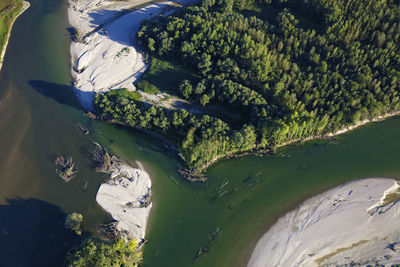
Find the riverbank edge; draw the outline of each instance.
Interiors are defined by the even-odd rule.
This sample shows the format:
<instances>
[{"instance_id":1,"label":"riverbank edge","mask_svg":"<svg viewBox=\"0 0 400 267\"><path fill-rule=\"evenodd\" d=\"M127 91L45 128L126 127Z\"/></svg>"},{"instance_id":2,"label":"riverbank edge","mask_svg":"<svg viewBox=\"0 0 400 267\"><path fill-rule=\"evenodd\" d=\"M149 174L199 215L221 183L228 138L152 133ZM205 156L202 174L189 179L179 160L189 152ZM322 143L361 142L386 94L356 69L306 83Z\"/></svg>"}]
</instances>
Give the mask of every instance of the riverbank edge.
<instances>
[{"instance_id":1,"label":"riverbank edge","mask_svg":"<svg viewBox=\"0 0 400 267\"><path fill-rule=\"evenodd\" d=\"M0 56L0 71L1 71L4 59L5 54L7 49L8 44L11 34L12 29L14 24L18 17L24 13L30 6L30 3L26 1L23 1L23 5L21 11L16 15L14 19L10 25L9 29L8 30L7 39Z\"/></svg>"},{"instance_id":2,"label":"riverbank edge","mask_svg":"<svg viewBox=\"0 0 400 267\"><path fill-rule=\"evenodd\" d=\"M196 168L190 168L184 159L174 143L170 142L168 139L157 132L139 128L137 127L132 127L135 129L160 139L175 153L182 162L184 166L181 171L181 175L191 182L206 182L205 174L210 167L219 161L234 158L242 157L248 155L262 155L273 152L277 149L291 144L300 143L308 141L328 138L332 138L341 134L343 134L355 129L368 123L373 122L381 121L387 118L395 116L400 114L400 110L396 111L386 113L373 118L360 121L353 125L348 126L348 124L339 130L320 135L314 135L309 137L290 140L280 144L267 147L259 147L255 146L253 149L239 152L235 152L219 155L212 159L208 162L201 166ZM104 120L109 123L121 125L126 127L130 127L122 122L111 120ZM142 7L153 4L153 1L149 1L138 5Z\"/></svg>"},{"instance_id":3,"label":"riverbank edge","mask_svg":"<svg viewBox=\"0 0 400 267\"><path fill-rule=\"evenodd\" d=\"M187 168L186 170L181 170L181 175L187 180L191 182L204 182L207 180L204 175L210 167L220 161L246 156L257 155L264 155L268 153L273 153L276 149L297 143L298 144L309 141L316 140L320 140L332 138L349 132L367 124L379 122L400 115L400 110L397 110L383 114L371 119L367 119L360 121L354 125L346 126L339 130L321 135L312 136L305 138L291 140L270 148L255 148L252 150L221 155L213 159L208 163L200 168L195 170ZM112 120L104 120L108 123L130 128L150 135L164 142L172 152L176 154L185 166L186 163L181 154L174 144L160 134L156 132L136 127L131 127L123 122ZM102 120L94 114L94 116L89 116L93 119Z\"/></svg>"},{"instance_id":4,"label":"riverbank edge","mask_svg":"<svg viewBox=\"0 0 400 267\"><path fill-rule=\"evenodd\" d=\"M379 115L374 118L362 120L353 125L343 127L342 129L332 132L320 135L311 136L306 138L294 139L275 146L270 148L255 148L254 150L246 151L238 153L234 153L220 156L213 159L209 162L207 166L203 166L205 167L200 169L203 172L214 164L221 160L236 158L248 155L260 155L272 152L276 149L284 147L292 144L301 143L314 140L319 140L331 138L347 133L360 127L372 123L383 121L386 119L400 115L400 110L398 110Z\"/></svg>"}]
</instances>

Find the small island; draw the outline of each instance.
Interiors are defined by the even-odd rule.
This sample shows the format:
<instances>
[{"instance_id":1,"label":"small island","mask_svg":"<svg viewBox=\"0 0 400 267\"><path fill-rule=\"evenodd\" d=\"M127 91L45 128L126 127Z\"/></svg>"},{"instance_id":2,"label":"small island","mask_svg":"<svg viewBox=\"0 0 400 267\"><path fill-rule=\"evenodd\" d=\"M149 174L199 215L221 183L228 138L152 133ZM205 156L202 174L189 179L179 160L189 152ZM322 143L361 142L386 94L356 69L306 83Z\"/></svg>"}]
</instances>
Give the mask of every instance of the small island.
<instances>
[{"instance_id":1,"label":"small island","mask_svg":"<svg viewBox=\"0 0 400 267\"><path fill-rule=\"evenodd\" d=\"M140 162L136 162L139 168L134 168L123 161L113 156L112 161L106 172L109 176L107 183L103 183L100 187L97 193L96 198L97 203L108 212L109 212L116 222L117 236L126 240L134 239L141 245L144 241L147 222L152 205L151 202L151 181L149 176Z\"/></svg>"},{"instance_id":2,"label":"small island","mask_svg":"<svg viewBox=\"0 0 400 267\"><path fill-rule=\"evenodd\" d=\"M110 213L113 219L111 223L103 224L97 227L98 234L86 237L79 247L74 248L69 254L66 260L66 266L90 266L94 265L109 266L113 265L118 266L138 266L142 260L142 250L143 246L146 242L145 238L147 222L152 205L151 198L151 180L140 161L135 161L136 169L127 163L109 152L106 148L101 147L98 143L94 143L94 148L91 153L96 167L96 171L106 174L106 182L101 184L96 195L96 202L106 211ZM65 222L65 227L73 231L78 235L82 234L81 224L83 221L83 215L76 213L72 213L67 216Z\"/></svg>"}]
</instances>

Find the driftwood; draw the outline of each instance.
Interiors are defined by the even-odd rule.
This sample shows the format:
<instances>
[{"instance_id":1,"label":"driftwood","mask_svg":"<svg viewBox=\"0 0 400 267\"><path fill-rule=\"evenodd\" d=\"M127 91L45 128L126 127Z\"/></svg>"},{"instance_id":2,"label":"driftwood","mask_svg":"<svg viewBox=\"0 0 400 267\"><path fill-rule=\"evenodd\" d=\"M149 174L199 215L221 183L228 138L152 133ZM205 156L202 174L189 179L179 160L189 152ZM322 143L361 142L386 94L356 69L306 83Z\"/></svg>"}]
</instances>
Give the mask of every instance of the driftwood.
<instances>
[{"instance_id":1,"label":"driftwood","mask_svg":"<svg viewBox=\"0 0 400 267\"><path fill-rule=\"evenodd\" d=\"M75 163L73 161L71 157L65 158L62 156L58 156L55 161L56 171L57 176L64 180L66 182L68 182L75 177L75 176L78 171L75 167Z\"/></svg>"},{"instance_id":2,"label":"driftwood","mask_svg":"<svg viewBox=\"0 0 400 267\"><path fill-rule=\"evenodd\" d=\"M99 226L96 229L99 234L106 239L110 240L111 241L116 241L121 239L121 233L117 228L118 222L116 221L113 222L108 224L102 224Z\"/></svg>"},{"instance_id":3,"label":"driftwood","mask_svg":"<svg viewBox=\"0 0 400 267\"><path fill-rule=\"evenodd\" d=\"M185 170L179 169L179 173L186 179L191 182L206 182L207 179L201 174L197 172L194 172L189 170Z\"/></svg>"},{"instance_id":4,"label":"driftwood","mask_svg":"<svg viewBox=\"0 0 400 267\"><path fill-rule=\"evenodd\" d=\"M143 198L139 200L140 205L141 209L143 207L148 207L150 205L151 201L151 191L149 187L148 190L146 194L142 197Z\"/></svg>"},{"instance_id":5,"label":"driftwood","mask_svg":"<svg viewBox=\"0 0 400 267\"><path fill-rule=\"evenodd\" d=\"M149 240L143 239L142 238L138 244L138 248L140 248L145 245L148 241Z\"/></svg>"},{"instance_id":6,"label":"driftwood","mask_svg":"<svg viewBox=\"0 0 400 267\"><path fill-rule=\"evenodd\" d=\"M88 110L85 114L84 112L84 116L85 116L92 119L97 119L97 116L93 113L89 111Z\"/></svg>"},{"instance_id":7,"label":"driftwood","mask_svg":"<svg viewBox=\"0 0 400 267\"><path fill-rule=\"evenodd\" d=\"M88 185L88 181L85 181L85 183L82 189L84 191L86 191Z\"/></svg>"},{"instance_id":8,"label":"driftwood","mask_svg":"<svg viewBox=\"0 0 400 267\"><path fill-rule=\"evenodd\" d=\"M76 125L79 130L82 134L88 135L89 134L89 130L84 125L80 123L77 123Z\"/></svg>"},{"instance_id":9,"label":"driftwood","mask_svg":"<svg viewBox=\"0 0 400 267\"><path fill-rule=\"evenodd\" d=\"M92 151L92 157L96 164L96 171L108 173L109 172L110 168L114 162L113 157L109 151L105 148L101 147L100 144L94 142L95 146L95 147Z\"/></svg>"}]
</instances>

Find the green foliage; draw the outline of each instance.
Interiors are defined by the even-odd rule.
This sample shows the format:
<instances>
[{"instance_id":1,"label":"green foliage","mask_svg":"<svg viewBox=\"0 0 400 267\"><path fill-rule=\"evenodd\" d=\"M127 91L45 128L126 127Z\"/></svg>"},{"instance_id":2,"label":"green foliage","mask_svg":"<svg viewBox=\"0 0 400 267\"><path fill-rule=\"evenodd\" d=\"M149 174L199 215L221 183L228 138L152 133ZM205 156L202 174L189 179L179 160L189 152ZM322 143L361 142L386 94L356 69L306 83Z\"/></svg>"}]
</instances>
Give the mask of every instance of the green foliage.
<instances>
[{"instance_id":1,"label":"green foliage","mask_svg":"<svg viewBox=\"0 0 400 267\"><path fill-rule=\"evenodd\" d=\"M159 88L154 85L150 83L146 80L142 79L144 80L140 80L137 85L137 88L142 91L149 94L156 94L160 92Z\"/></svg>"},{"instance_id":2,"label":"green foliage","mask_svg":"<svg viewBox=\"0 0 400 267\"><path fill-rule=\"evenodd\" d=\"M125 56L129 54L130 52L130 51L129 47L124 47L126 48L122 48L115 56L115 58L120 58L121 56Z\"/></svg>"},{"instance_id":3,"label":"green foliage","mask_svg":"<svg viewBox=\"0 0 400 267\"><path fill-rule=\"evenodd\" d=\"M69 214L67 215L65 221L65 228L73 231L79 235L81 234L81 222L83 221L83 217L81 214L77 213L73 212L75 213Z\"/></svg>"},{"instance_id":4,"label":"green foliage","mask_svg":"<svg viewBox=\"0 0 400 267\"><path fill-rule=\"evenodd\" d=\"M89 267L93 266L122 267L137 267L142 260L142 252L139 251L137 241L133 238L127 243L122 239L114 243L111 243L94 239L88 239L83 242L79 248L68 255L66 265L69 267Z\"/></svg>"},{"instance_id":5,"label":"green foliage","mask_svg":"<svg viewBox=\"0 0 400 267\"><path fill-rule=\"evenodd\" d=\"M124 89L113 90L107 93L111 96L118 97L118 96L123 97L134 100L139 101L141 97L141 96L138 92L134 91L131 91L126 88L122 88Z\"/></svg>"},{"instance_id":6,"label":"green foliage","mask_svg":"<svg viewBox=\"0 0 400 267\"><path fill-rule=\"evenodd\" d=\"M121 123L143 129L154 131L166 136L179 148L182 153L183 159L187 162L189 167L197 169L207 165L210 160L221 154L240 151L240 147L236 146L233 141L233 136L237 133L224 122L217 118L200 114L196 115L183 110L169 110L153 106L148 106L138 101L111 92L95 95L95 105L98 116L102 119ZM207 146L207 150L202 149ZM250 134L247 130L246 134Z\"/></svg>"},{"instance_id":7,"label":"green foliage","mask_svg":"<svg viewBox=\"0 0 400 267\"><path fill-rule=\"evenodd\" d=\"M210 99L207 94L203 94L200 98L200 103L202 106L206 106L210 101Z\"/></svg>"},{"instance_id":8,"label":"green foliage","mask_svg":"<svg viewBox=\"0 0 400 267\"><path fill-rule=\"evenodd\" d=\"M140 80L136 85L138 89L150 94L155 94L161 91L168 92L174 94L179 86L179 85L183 79L187 79L192 81L196 81L197 79L196 75L193 74L184 68L170 61L164 60L159 59L154 57L151 61L149 69L144 73Z\"/></svg>"},{"instance_id":9,"label":"green foliage","mask_svg":"<svg viewBox=\"0 0 400 267\"><path fill-rule=\"evenodd\" d=\"M179 86L179 91L184 98L188 99L189 97L192 93L193 89L192 85L189 80L183 80Z\"/></svg>"},{"instance_id":10,"label":"green foliage","mask_svg":"<svg viewBox=\"0 0 400 267\"><path fill-rule=\"evenodd\" d=\"M137 36L138 40L153 58L151 67L138 84L153 85L159 89L179 94L191 102L204 106L219 106L234 113L232 117L241 117L240 121L217 118L218 114L211 112L206 115L147 107L135 102L129 102L129 107L119 98L97 98L96 105L100 114L106 119L116 120L133 126L160 132L175 143L190 168L201 168L214 159L227 154L263 148L272 148L285 142L335 131L364 119L373 118L388 112L396 111L400 106L399 90L400 86L400 47L395 45L400 43L400 6L397 0L360 1L356 0L268 0L250 1L228 0L204 0L200 6L190 7L178 15L144 23Z\"/></svg>"},{"instance_id":11,"label":"green foliage","mask_svg":"<svg viewBox=\"0 0 400 267\"><path fill-rule=\"evenodd\" d=\"M23 5L23 1L21 0L3 0L1 1L0 2L0 54L1 54L3 50L10 32L11 25L15 19L17 15L21 12Z\"/></svg>"}]
</instances>

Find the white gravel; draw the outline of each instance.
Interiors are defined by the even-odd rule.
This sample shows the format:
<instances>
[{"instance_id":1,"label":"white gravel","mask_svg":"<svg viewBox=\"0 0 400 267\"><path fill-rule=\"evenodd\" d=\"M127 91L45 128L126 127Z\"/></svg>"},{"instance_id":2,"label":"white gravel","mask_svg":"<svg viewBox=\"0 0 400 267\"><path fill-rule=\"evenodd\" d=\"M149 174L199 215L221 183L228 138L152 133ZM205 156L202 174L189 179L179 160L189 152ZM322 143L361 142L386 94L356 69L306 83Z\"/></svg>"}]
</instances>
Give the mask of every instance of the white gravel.
<instances>
[{"instance_id":1,"label":"white gravel","mask_svg":"<svg viewBox=\"0 0 400 267\"><path fill-rule=\"evenodd\" d=\"M101 185L96 196L96 200L100 206L110 213L113 218L114 219L119 222L117 228L121 231L126 233L127 238L134 238L139 241L145 237L146 226L151 207L152 207L151 203L146 207L140 207L140 203L151 191L151 181L149 175L144 170L134 168L123 162L119 166L114 168L110 175L110 181Z\"/></svg>"},{"instance_id":2,"label":"white gravel","mask_svg":"<svg viewBox=\"0 0 400 267\"><path fill-rule=\"evenodd\" d=\"M295 210L288 213L277 222L259 241L248 264L249 267L274 266L342 266L346 264L356 263L362 266L380 264L400 264L400 204L395 202L385 206L383 199L390 193L399 193L399 185L392 179L375 178L355 181L335 188L314 197L306 201Z\"/></svg>"},{"instance_id":3,"label":"white gravel","mask_svg":"<svg viewBox=\"0 0 400 267\"><path fill-rule=\"evenodd\" d=\"M93 97L96 92L104 92L115 89L127 88L131 90L135 90L134 82L144 73L148 66L145 62L144 55L137 51L134 39L142 21L164 12L169 12L167 7L184 5L196 2L196 0L177 0L148 5L137 10L133 9L122 16L118 15L120 11L128 9L150 1L140 0L117 1L95 0L69 0L70 6L68 10L69 23L79 32L78 36L84 42L72 42L71 47L72 73L76 93L83 107L88 110L93 110Z\"/></svg>"}]
</instances>

